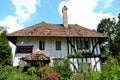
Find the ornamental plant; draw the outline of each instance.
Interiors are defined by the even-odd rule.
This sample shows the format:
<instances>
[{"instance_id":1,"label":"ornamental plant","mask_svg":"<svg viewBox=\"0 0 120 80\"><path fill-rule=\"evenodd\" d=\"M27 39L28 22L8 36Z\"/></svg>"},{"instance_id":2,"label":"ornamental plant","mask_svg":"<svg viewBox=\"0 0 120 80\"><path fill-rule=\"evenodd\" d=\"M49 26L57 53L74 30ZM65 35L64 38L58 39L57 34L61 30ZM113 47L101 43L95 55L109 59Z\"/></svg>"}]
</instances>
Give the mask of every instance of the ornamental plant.
<instances>
[{"instance_id":1,"label":"ornamental plant","mask_svg":"<svg viewBox=\"0 0 120 80\"><path fill-rule=\"evenodd\" d=\"M77 53L78 55L87 54L91 54L92 53L90 49L81 49L83 50L78 50Z\"/></svg>"}]
</instances>

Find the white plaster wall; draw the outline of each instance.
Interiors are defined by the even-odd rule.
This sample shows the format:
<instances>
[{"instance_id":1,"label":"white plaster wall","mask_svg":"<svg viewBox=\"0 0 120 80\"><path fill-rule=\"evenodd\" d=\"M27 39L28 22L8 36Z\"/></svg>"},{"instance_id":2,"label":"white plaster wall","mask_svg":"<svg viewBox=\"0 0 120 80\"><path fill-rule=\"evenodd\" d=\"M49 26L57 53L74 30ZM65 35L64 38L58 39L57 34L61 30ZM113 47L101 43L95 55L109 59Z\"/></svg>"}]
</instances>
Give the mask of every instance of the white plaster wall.
<instances>
[{"instance_id":1,"label":"white plaster wall","mask_svg":"<svg viewBox=\"0 0 120 80\"><path fill-rule=\"evenodd\" d=\"M53 58L58 57L66 57L67 55L67 42L66 38L59 38L49 37L51 38L43 37L39 38L41 37L33 37L35 38L27 37L19 37L18 36L16 45L18 46L22 45L20 46L33 46L33 51L34 51L39 48L39 42L40 40L44 40L45 42L45 50L42 51L46 54L44 55L46 55ZM29 53L15 53L13 60L14 58L13 63L13 65L16 66L18 65L19 59L19 58L23 57L27 55L29 55ZM59 41L57 40L61 41L61 50L56 50L56 43L55 45L56 41Z\"/></svg>"}]
</instances>

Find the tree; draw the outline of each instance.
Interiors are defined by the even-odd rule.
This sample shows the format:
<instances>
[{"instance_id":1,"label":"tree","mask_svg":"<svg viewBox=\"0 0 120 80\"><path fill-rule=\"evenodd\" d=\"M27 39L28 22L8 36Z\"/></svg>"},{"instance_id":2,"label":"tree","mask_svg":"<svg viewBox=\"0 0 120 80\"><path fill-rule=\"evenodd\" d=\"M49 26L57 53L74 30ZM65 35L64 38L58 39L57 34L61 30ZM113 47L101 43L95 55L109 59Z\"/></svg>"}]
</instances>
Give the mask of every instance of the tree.
<instances>
[{"instance_id":1,"label":"tree","mask_svg":"<svg viewBox=\"0 0 120 80\"><path fill-rule=\"evenodd\" d=\"M115 43L111 46L113 46L113 49L114 55L117 59L120 65L120 30L119 30L115 38L113 43Z\"/></svg>"},{"instance_id":2,"label":"tree","mask_svg":"<svg viewBox=\"0 0 120 80\"><path fill-rule=\"evenodd\" d=\"M117 31L116 25L117 23L115 19L114 18L110 19L112 18L104 18L106 19L102 19L99 24L98 23L97 30L98 32L106 34L108 37L108 46L110 51L113 52L112 48L113 50L113 48L112 44L113 46L113 40L115 39Z\"/></svg>"},{"instance_id":3,"label":"tree","mask_svg":"<svg viewBox=\"0 0 120 80\"><path fill-rule=\"evenodd\" d=\"M112 49L114 53L114 55L117 59L120 65L120 12L118 15L118 21L116 25L116 36L112 45L112 48L114 49Z\"/></svg>"},{"instance_id":4,"label":"tree","mask_svg":"<svg viewBox=\"0 0 120 80\"><path fill-rule=\"evenodd\" d=\"M107 35L109 39L109 43L112 44L113 39L114 40L117 28L116 30L116 21L113 17L113 19L109 18L104 18L106 19L102 19L98 25L97 27L97 31L101 33L107 34Z\"/></svg>"},{"instance_id":5,"label":"tree","mask_svg":"<svg viewBox=\"0 0 120 80\"><path fill-rule=\"evenodd\" d=\"M6 33L7 33L6 29L2 26L0 26L0 61L1 63L0 64L3 65L11 65L12 63L11 64L12 60L12 51L8 41L6 37Z\"/></svg>"},{"instance_id":6,"label":"tree","mask_svg":"<svg viewBox=\"0 0 120 80\"><path fill-rule=\"evenodd\" d=\"M114 19L116 18L114 18L110 19L112 18L106 18L101 20L97 27L97 31L101 33L107 34L108 36L108 46L107 46L109 50L112 54L112 55L118 59L120 62L119 56L120 58L120 42L119 44L120 40L120 12L118 16L118 21Z\"/></svg>"}]
</instances>

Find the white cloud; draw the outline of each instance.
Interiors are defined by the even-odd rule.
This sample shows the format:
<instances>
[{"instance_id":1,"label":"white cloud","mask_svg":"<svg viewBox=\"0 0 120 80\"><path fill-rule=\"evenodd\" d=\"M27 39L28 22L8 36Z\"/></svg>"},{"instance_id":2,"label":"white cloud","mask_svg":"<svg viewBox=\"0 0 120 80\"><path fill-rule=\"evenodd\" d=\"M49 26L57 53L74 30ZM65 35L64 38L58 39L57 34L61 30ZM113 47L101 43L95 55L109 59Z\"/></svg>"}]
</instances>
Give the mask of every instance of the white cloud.
<instances>
[{"instance_id":1,"label":"white cloud","mask_svg":"<svg viewBox=\"0 0 120 80\"><path fill-rule=\"evenodd\" d=\"M16 9L16 12L15 13L18 18L18 20L21 24L22 23L30 19L32 15L36 13L36 5L39 5L40 4L40 0L12 0L12 2Z\"/></svg>"},{"instance_id":2,"label":"white cloud","mask_svg":"<svg viewBox=\"0 0 120 80\"><path fill-rule=\"evenodd\" d=\"M9 28L7 29L9 33L12 32L14 32L15 31L23 28L23 25L22 24L18 24L17 22L17 18L13 16L9 15L4 19L5 20L0 21L0 26L4 26Z\"/></svg>"},{"instance_id":3,"label":"white cloud","mask_svg":"<svg viewBox=\"0 0 120 80\"><path fill-rule=\"evenodd\" d=\"M110 13L105 13L107 14L102 13L102 11L101 11L98 13L94 13L93 11L95 7L99 0L89 0L91 1L87 0L70 0L67 2L61 2L59 5L59 11L60 15L62 11L61 11L63 6L66 5L68 9L68 21L69 23L78 24L82 26L86 27L90 29L96 29L98 24L102 18L113 17Z\"/></svg>"},{"instance_id":4,"label":"white cloud","mask_svg":"<svg viewBox=\"0 0 120 80\"><path fill-rule=\"evenodd\" d=\"M23 28L23 23L25 23L25 21L29 20L32 16L32 15L36 13L36 5L39 4L40 4L40 0L12 0L12 2L15 7L15 15L13 16L14 15L10 15L6 16L4 20L0 20L0 26L4 26L8 27L8 32L10 33Z\"/></svg>"}]
</instances>

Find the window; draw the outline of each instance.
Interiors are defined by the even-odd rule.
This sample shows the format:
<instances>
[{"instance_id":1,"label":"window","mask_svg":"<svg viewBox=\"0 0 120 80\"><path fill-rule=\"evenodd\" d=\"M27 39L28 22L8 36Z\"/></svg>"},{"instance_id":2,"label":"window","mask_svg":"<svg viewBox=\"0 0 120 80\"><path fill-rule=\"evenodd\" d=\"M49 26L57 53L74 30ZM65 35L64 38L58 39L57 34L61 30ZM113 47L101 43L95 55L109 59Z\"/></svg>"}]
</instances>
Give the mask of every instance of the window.
<instances>
[{"instance_id":1,"label":"window","mask_svg":"<svg viewBox=\"0 0 120 80\"><path fill-rule=\"evenodd\" d=\"M79 40L75 43L77 43L77 50L84 49L89 49L90 47L90 45L88 41L84 40Z\"/></svg>"},{"instance_id":2,"label":"window","mask_svg":"<svg viewBox=\"0 0 120 80\"><path fill-rule=\"evenodd\" d=\"M82 42L81 41L77 41L77 50L79 50L83 47L80 46L82 46Z\"/></svg>"},{"instance_id":3,"label":"window","mask_svg":"<svg viewBox=\"0 0 120 80\"><path fill-rule=\"evenodd\" d=\"M39 41L39 49L41 50L45 50L45 41Z\"/></svg>"},{"instance_id":4,"label":"window","mask_svg":"<svg viewBox=\"0 0 120 80\"><path fill-rule=\"evenodd\" d=\"M61 50L61 41L56 41L56 50Z\"/></svg>"},{"instance_id":5,"label":"window","mask_svg":"<svg viewBox=\"0 0 120 80\"><path fill-rule=\"evenodd\" d=\"M16 46L16 53L32 53L32 50L33 46Z\"/></svg>"},{"instance_id":6,"label":"window","mask_svg":"<svg viewBox=\"0 0 120 80\"><path fill-rule=\"evenodd\" d=\"M85 43L85 49L89 49L90 48L89 43L88 41L85 41L84 45Z\"/></svg>"}]
</instances>

